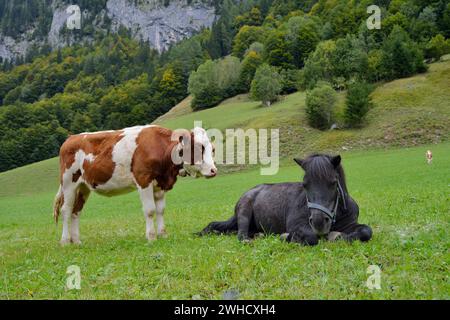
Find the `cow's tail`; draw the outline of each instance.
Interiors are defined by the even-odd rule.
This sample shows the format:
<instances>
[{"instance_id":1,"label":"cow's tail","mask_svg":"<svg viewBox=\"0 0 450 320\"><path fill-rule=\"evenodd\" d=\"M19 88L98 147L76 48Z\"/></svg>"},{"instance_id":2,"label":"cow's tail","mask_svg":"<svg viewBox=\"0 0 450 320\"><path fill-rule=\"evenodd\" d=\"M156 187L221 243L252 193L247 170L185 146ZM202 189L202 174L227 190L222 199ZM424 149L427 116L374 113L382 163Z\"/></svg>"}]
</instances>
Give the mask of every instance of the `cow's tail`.
<instances>
[{"instance_id":1,"label":"cow's tail","mask_svg":"<svg viewBox=\"0 0 450 320\"><path fill-rule=\"evenodd\" d=\"M230 233L234 232L238 230L237 216L235 215L229 219L225 221L212 222L200 232L196 234L201 236L212 233L216 233L223 234Z\"/></svg>"},{"instance_id":2,"label":"cow's tail","mask_svg":"<svg viewBox=\"0 0 450 320\"><path fill-rule=\"evenodd\" d=\"M60 214L61 208L64 202L64 198L62 190L62 187L60 186L58 191L55 197L53 211L53 216L56 224L58 223L58 219Z\"/></svg>"}]
</instances>

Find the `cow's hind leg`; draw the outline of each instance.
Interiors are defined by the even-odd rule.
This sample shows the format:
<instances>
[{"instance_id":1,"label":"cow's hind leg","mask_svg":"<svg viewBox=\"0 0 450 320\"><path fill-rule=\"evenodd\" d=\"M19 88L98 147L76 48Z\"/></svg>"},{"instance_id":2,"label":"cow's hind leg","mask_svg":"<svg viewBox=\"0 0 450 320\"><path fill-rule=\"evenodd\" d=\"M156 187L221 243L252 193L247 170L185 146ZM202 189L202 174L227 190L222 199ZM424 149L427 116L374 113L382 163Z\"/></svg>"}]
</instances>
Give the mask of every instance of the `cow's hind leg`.
<instances>
[{"instance_id":1,"label":"cow's hind leg","mask_svg":"<svg viewBox=\"0 0 450 320\"><path fill-rule=\"evenodd\" d=\"M79 218L84 205L88 198L90 193L89 189L86 185L82 184L78 188L72 212L71 219L70 233L71 237L71 242L75 244L81 244L79 233Z\"/></svg>"},{"instance_id":2,"label":"cow's hind leg","mask_svg":"<svg viewBox=\"0 0 450 320\"><path fill-rule=\"evenodd\" d=\"M164 238L168 236L167 235L164 222L164 216L163 218L165 207L165 194L163 190L154 190L154 195L156 211L157 232L158 236L160 236Z\"/></svg>"},{"instance_id":3,"label":"cow's hind leg","mask_svg":"<svg viewBox=\"0 0 450 320\"><path fill-rule=\"evenodd\" d=\"M71 238L69 230L69 220L74 208L74 204L77 193L77 185L73 183L69 183L62 186L63 197L64 201L61 208L61 212L63 219L63 227L61 239L60 241L61 245L65 245L71 243Z\"/></svg>"},{"instance_id":4,"label":"cow's hind leg","mask_svg":"<svg viewBox=\"0 0 450 320\"><path fill-rule=\"evenodd\" d=\"M153 219L156 211L156 207L154 197L153 186L151 183L149 186L143 189L139 187L139 192L141 200L143 207L144 216L146 220L146 238L150 241L155 240L156 236Z\"/></svg>"}]
</instances>

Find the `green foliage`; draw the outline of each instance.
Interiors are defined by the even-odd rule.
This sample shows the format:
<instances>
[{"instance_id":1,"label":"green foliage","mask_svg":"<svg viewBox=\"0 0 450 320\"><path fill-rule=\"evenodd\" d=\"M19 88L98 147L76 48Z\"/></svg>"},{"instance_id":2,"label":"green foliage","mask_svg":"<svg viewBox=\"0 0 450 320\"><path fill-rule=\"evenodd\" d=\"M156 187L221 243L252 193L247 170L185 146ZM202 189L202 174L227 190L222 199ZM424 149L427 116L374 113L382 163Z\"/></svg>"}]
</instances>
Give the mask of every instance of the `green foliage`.
<instances>
[{"instance_id":1,"label":"green foliage","mask_svg":"<svg viewBox=\"0 0 450 320\"><path fill-rule=\"evenodd\" d=\"M281 83L282 87L281 92L283 94L289 94L294 92L297 91L299 85L301 73L300 70L294 69L281 69L279 72L281 79Z\"/></svg>"},{"instance_id":2,"label":"green foliage","mask_svg":"<svg viewBox=\"0 0 450 320\"><path fill-rule=\"evenodd\" d=\"M433 58L438 60L441 56L450 53L450 39L446 39L440 34L439 34L435 36L427 43L426 48L426 56L429 58Z\"/></svg>"},{"instance_id":3,"label":"green foliage","mask_svg":"<svg viewBox=\"0 0 450 320\"><path fill-rule=\"evenodd\" d=\"M367 61L367 70L366 77L369 81L374 82L381 80L383 76L383 72L382 65L383 54L382 50L377 49L373 49L375 50L371 50L368 54Z\"/></svg>"},{"instance_id":4,"label":"green foliage","mask_svg":"<svg viewBox=\"0 0 450 320\"><path fill-rule=\"evenodd\" d=\"M260 9L254 6L251 10L241 15L238 15L235 19L235 28L238 29L245 25L254 26L259 26L263 23L263 18Z\"/></svg>"},{"instance_id":5,"label":"green foliage","mask_svg":"<svg viewBox=\"0 0 450 320\"><path fill-rule=\"evenodd\" d=\"M233 46L232 53L236 56L242 58L249 47L252 43L257 42L263 42L264 37L265 33L263 27L254 26L250 26L244 25L239 31L235 37L233 41Z\"/></svg>"},{"instance_id":6,"label":"green foliage","mask_svg":"<svg viewBox=\"0 0 450 320\"><path fill-rule=\"evenodd\" d=\"M334 120L334 116L335 108L337 100L336 93L330 85L326 83L320 83L313 89L307 93L306 98L306 114L309 125L313 127L318 129L323 130L330 128Z\"/></svg>"},{"instance_id":7,"label":"green foliage","mask_svg":"<svg viewBox=\"0 0 450 320\"><path fill-rule=\"evenodd\" d=\"M316 17L296 16L289 19L286 26L288 31L287 36L288 43L295 67L300 68L304 66L304 62L308 56L310 52L314 51L316 46L320 40L318 20Z\"/></svg>"},{"instance_id":8,"label":"green foliage","mask_svg":"<svg viewBox=\"0 0 450 320\"><path fill-rule=\"evenodd\" d=\"M194 72L192 72L189 78L188 91L193 96L192 107L195 110L211 107L226 98L232 96L238 92L239 79L241 72L241 64L238 58L230 56L228 56L223 59L213 61L209 60L203 64Z\"/></svg>"},{"instance_id":9,"label":"green foliage","mask_svg":"<svg viewBox=\"0 0 450 320\"><path fill-rule=\"evenodd\" d=\"M262 101L262 104L266 106L270 106L271 102L275 101L282 89L281 78L276 69L266 64L262 64L256 71L254 78L251 83L250 96L255 100Z\"/></svg>"},{"instance_id":10,"label":"green foliage","mask_svg":"<svg viewBox=\"0 0 450 320\"><path fill-rule=\"evenodd\" d=\"M372 89L370 85L364 82L355 82L348 87L344 117L345 117L345 122L348 127L358 127L362 126L363 122L365 116L369 110L371 103L370 94Z\"/></svg>"},{"instance_id":11,"label":"green foliage","mask_svg":"<svg viewBox=\"0 0 450 320\"><path fill-rule=\"evenodd\" d=\"M274 66L278 66L284 68L294 68L294 59L289 49L289 45L286 39L287 35L285 31L276 30L269 33L265 42L264 41L265 51L265 61L269 64Z\"/></svg>"},{"instance_id":12,"label":"green foliage","mask_svg":"<svg viewBox=\"0 0 450 320\"><path fill-rule=\"evenodd\" d=\"M391 33L383 44L383 56L381 62L383 66L386 78L390 79L404 77L411 75L417 72L422 72L426 70L426 67L423 62L423 57L422 53L414 42L410 39L408 35L401 27L395 26Z\"/></svg>"},{"instance_id":13,"label":"green foliage","mask_svg":"<svg viewBox=\"0 0 450 320\"><path fill-rule=\"evenodd\" d=\"M312 89L316 84L320 80L328 81L331 82L333 78L335 65L333 63L333 57L336 50L336 45L335 41L331 40L327 40L319 43L313 53L309 57L306 61L305 66L303 70L303 87L308 89Z\"/></svg>"},{"instance_id":14,"label":"green foliage","mask_svg":"<svg viewBox=\"0 0 450 320\"><path fill-rule=\"evenodd\" d=\"M3 34L15 38L24 33L31 25L36 24L36 27L34 37L41 38L49 32L52 20L51 0L25 0L21 1L7 0L0 0L0 29Z\"/></svg>"},{"instance_id":15,"label":"green foliage","mask_svg":"<svg viewBox=\"0 0 450 320\"><path fill-rule=\"evenodd\" d=\"M157 116L160 116L184 98L187 94L187 85L186 87L187 78L182 64L177 60L166 65L158 70L157 71L156 76L152 79L151 88L149 94L153 93L154 95L151 101L155 108L153 110L154 112L147 116L147 118L153 119ZM150 104L150 101L146 102Z\"/></svg>"},{"instance_id":16,"label":"green foliage","mask_svg":"<svg viewBox=\"0 0 450 320\"><path fill-rule=\"evenodd\" d=\"M118 129L136 124L144 124L148 123L147 119L151 119L151 115L146 115L145 111L149 112L152 110L145 110L143 115L141 108L143 104L149 108L151 107L150 100L151 98L150 85L147 74L144 74L139 77L114 88L107 93L100 101L101 111L105 120L105 127L113 129ZM155 117L160 114L157 114L152 116Z\"/></svg>"},{"instance_id":17,"label":"green foliage","mask_svg":"<svg viewBox=\"0 0 450 320\"><path fill-rule=\"evenodd\" d=\"M248 92L256 71L259 66L263 63L263 59L259 53L251 49L246 55L242 62L242 66L241 73L239 79L239 91Z\"/></svg>"},{"instance_id":18,"label":"green foliage","mask_svg":"<svg viewBox=\"0 0 450 320\"><path fill-rule=\"evenodd\" d=\"M336 48L332 56L332 64L334 65L333 76L336 77L342 77L346 80L353 78L365 78L365 73L368 67L368 61L367 54L364 49L364 45L361 40L352 35L348 35L344 38L338 39L336 42Z\"/></svg>"},{"instance_id":19,"label":"green foliage","mask_svg":"<svg viewBox=\"0 0 450 320\"><path fill-rule=\"evenodd\" d=\"M437 20L438 16L437 9L433 6L428 6L423 8L415 22L412 26L412 30L411 34L416 40L421 41L426 41L430 39L434 35L438 32Z\"/></svg>"}]
</instances>

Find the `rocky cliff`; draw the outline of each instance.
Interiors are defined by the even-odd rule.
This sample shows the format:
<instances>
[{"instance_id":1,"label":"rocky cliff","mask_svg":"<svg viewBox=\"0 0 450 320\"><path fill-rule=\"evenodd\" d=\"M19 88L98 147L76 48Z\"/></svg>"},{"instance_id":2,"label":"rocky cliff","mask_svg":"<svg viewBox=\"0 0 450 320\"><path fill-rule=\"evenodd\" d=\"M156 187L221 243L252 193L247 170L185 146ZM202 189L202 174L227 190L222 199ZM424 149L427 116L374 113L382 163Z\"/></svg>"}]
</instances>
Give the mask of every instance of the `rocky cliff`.
<instances>
[{"instance_id":1,"label":"rocky cliff","mask_svg":"<svg viewBox=\"0 0 450 320\"><path fill-rule=\"evenodd\" d=\"M19 54L23 56L33 44L41 45L47 42L53 48L65 46L76 41L92 41L94 32L117 32L121 26L129 30L134 37L149 42L151 46L161 52L169 47L173 43L188 37L206 27L210 27L215 19L215 10L211 1L199 0L107 0L101 10L93 12L86 8L80 7L82 28L86 31L86 23L88 25L90 32L77 33L66 28L66 23L71 13L67 13L66 10L70 4L68 0L55 0L51 2L52 18L48 33L42 40L34 37L35 25L27 26L27 30L16 37L0 34L0 56L4 59L15 59Z\"/></svg>"}]
</instances>

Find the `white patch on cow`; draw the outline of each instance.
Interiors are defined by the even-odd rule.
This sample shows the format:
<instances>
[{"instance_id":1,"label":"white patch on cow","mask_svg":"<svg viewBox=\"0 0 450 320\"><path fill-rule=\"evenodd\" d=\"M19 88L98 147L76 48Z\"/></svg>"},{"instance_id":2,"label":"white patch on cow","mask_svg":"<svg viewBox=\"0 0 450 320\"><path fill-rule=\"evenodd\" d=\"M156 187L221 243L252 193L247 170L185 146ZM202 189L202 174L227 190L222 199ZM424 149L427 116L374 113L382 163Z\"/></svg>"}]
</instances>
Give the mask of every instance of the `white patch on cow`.
<instances>
[{"instance_id":1,"label":"white patch on cow","mask_svg":"<svg viewBox=\"0 0 450 320\"><path fill-rule=\"evenodd\" d=\"M189 173L189 175L196 177L199 176L212 177L216 175L217 169L214 162L213 153L213 147L211 142L206 132L203 128L199 127L195 127L192 131L194 136L194 143L203 145L204 151L202 156L200 155L197 157L202 159L201 163L197 164L191 165L184 164L185 171ZM196 154L193 158L197 158ZM194 150L190 152L195 152Z\"/></svg>"},{"instance_id":2,"label":"white patch on cow","mask_svg":"<svg viewBox=\"0 0 450 320\"><path fill-rule=\"evenodd\" d=\"M111 192L118 195L122 190L125 192L133 190L135 187L135 182L134 177L131 171L131 164L134 153L137 147L136 139L143 129L151 127L155 127L155 125L147 125L145 126L137 126L123 129L122 138L114 147L112 153L112 159L115 164L115 167L112 176L105 184L97 186L96 191L100 193L107 193Z\"/></svg>"},{"instance_id":3,"label":"white patch on cow","mask_svg":"<svg viewBox=\"0 0 450 320\"><path fill-rule=\"evenodd\" d=\"M156 239L156 234L153 220L156 210L156 206L154 197L153 182L148 185L150 186L143 189L139 187L138 188L141 200L143 207L143 211L146 222L146 238L151 241Z\"/></svg>"},{"instance_id":4,"label":"white patch on cow","mask_svg":"<svg viewBox=\"0 0 450 320\"><path fill-rule=\"evenodd\" d=\"M91 135L95 134L110 133L117 132L114 130L105 130L103 131L87 132L80 133L79 135Z\"/></svg>"}]
</instances>

